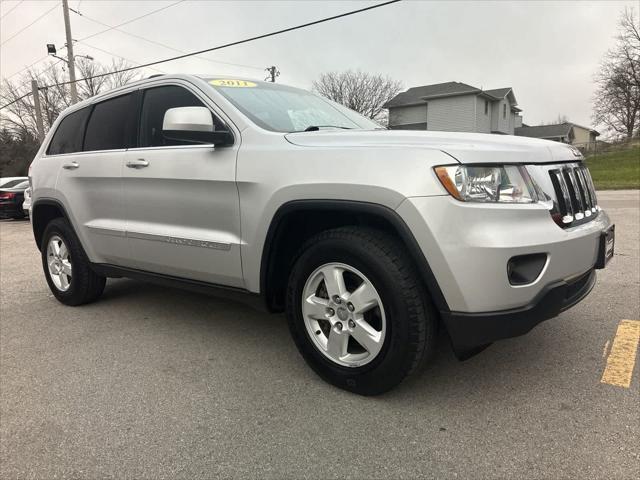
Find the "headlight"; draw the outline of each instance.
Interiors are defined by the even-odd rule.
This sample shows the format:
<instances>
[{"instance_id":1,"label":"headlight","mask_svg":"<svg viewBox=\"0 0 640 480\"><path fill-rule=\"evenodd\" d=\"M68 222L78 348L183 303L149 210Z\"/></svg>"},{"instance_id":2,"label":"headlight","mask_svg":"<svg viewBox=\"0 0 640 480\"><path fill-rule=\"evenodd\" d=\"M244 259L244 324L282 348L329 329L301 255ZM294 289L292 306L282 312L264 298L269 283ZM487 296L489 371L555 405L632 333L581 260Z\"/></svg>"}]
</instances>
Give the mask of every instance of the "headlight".
<instances>
[{"instance_id":1,"label":"headlight","mask_svg":"<svg viewBox=\"0 0 640 480\"><path fill-rule=\"evenodd\" d=\"M524 203L533 203L538 201L536 189L525 167L513 165L497 165L483 166L463 165L435 166L435 171L444 188L456 199L469 202Z\"/></svg>"}]
</instances>

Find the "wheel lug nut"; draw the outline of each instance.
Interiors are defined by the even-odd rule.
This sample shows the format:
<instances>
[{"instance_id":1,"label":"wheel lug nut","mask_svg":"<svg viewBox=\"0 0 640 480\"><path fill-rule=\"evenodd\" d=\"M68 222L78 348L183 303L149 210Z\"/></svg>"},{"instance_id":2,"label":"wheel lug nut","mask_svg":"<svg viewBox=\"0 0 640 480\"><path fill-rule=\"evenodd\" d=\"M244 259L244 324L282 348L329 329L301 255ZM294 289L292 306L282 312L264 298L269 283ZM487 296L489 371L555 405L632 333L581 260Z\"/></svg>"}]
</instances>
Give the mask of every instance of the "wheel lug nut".
<instances>
[{"instance_id":1,"label":"wheel lug nut","mask_svg":"<svg viewBox=\"0 0 640 480\"><path fill-rule=\"evenodd\" d=\"M334 295L333 298L334 303L339 304L343 301L339 295Z\"/></svg>"},{"instance_id":2,"label":"wheel lug nut","mask_svg":"<svg viewBox=\"0 0 640 480\"><path fill-rule=\"evenodd\" d=\"M335 315L335 310L332 308L327 308L326 312L328 316L332 317L333 316Z\"/></svg>"},{"instance_id":3,"label":"wheel lug nut","mask_svg":"<svg viewBox=\"0 0 640 480\"><path fill-rule=\"evenodd\" d=\"M353 305L350 301L347 305L348 310L351 312L353 312L355 309L354 305Z\"/></svg>"},{"instance_id":4,"label":"wheel lug nut","mask_svg":"<svg viewBox=\"0 0 640 480\"><path fill-rule=\"evenodd\" d=\"M349 328L353 329L354 327L355 329L355 325L356 325L354 321L353 320L349 320L348 322Z\"/></svg>"},{"instance_id":5,"label":"wheel lug nut","mask_svg":"<svg viewBox=\"0 0 640 480\"><path fill-rule=\"evenodd\" d=\"M342 323L338 322L337 324L336 322L336 328L339 332L340 331L344 328L343 327Z\"/></svg>"}]
</instances>

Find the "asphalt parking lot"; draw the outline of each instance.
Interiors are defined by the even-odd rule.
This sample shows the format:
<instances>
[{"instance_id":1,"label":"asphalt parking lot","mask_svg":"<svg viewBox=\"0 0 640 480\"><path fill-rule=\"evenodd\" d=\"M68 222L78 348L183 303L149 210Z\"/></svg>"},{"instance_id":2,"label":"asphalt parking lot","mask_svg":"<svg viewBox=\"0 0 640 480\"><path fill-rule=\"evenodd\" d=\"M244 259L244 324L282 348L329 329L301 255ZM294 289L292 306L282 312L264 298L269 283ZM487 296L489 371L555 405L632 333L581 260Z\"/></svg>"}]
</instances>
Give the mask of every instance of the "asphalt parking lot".
<instances>
[{"instance_id":1,"label":"asphalt parking lot","mask_svg":"<svg viewBox=\"0 0 640 480\"><path fill-rule=\"evenodd\" d=\"M48 291L28 222L8 221L0 223L0 478L212 478L216 477L303 478L625 478L640 478L640 365L636 365L629 388L600 382L620 321L640 319L640 192L599 192L600 202L616 223L616 255L606 270L600 272L596 288L584 302L519 338L496 343L476 357L462 363L455 360L443 336L434 363L384 397L365 398L346 393L321 381L304 363L290 340L284 316L263 314L241 304L127 280L109 280L103 300L80 308L63 307Z\"/></svg>"}]
</instances>

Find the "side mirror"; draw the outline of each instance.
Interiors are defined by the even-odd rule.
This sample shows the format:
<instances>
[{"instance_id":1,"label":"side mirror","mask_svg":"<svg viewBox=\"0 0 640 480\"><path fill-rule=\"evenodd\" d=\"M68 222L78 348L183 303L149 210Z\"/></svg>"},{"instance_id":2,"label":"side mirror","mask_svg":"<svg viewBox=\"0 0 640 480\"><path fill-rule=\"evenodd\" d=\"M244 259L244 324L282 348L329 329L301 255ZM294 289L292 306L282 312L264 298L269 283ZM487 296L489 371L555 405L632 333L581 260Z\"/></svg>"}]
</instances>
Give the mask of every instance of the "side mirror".
<instances>
[{"instance_id":1,"label":"side mirror","mask_svg":"<svg viewBox=\"0 0 640 480\"><path fill-rule=\"evenodd\" d=\"M215 146L227 146L233 144L233 136L231 132L227 130L216 130L211 112L205 107L192 106L194 107L180 107L168 109L165 113L163 120L163 134L166 138L183 142L199 144L212 144Z\"/></svg>"}]
</instances>

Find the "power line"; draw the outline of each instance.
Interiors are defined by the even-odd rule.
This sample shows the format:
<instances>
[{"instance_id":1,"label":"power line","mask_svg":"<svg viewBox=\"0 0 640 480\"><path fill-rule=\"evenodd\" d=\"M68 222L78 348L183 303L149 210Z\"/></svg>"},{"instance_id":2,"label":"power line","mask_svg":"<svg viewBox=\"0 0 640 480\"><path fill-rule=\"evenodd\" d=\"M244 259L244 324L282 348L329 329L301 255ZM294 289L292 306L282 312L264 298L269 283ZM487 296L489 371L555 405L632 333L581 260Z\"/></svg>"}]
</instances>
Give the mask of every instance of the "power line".
<instances>
[{"instance_id":1,"label":"power line","mask_svg":"<svg viewBox=\"0 0 640 480\"><path fill-rule=\"evenodd\" d=\"M185 1L186 0L178 0L178 1L147 13L129 20L121 23L114 26L110 26L106 29L87 36L80 39L77 41L81 41L89 39L115 29L122 26L129 24L146 17L152 15L161 11L172 7L176 5Z\"/></svg>"},{"instance_id":2,"label":"power line","mask_svg":"<svg viewBox=\"0 0 640 480\"><path fill-rule=\"evenodd\" d=\"M19 6L21 4L25 1L24 0L20 0L15 6L8 10L5 14L0 17L0 20L3 19Z\"/></svg>"},{"instance_id":3,"label":"power line","mask_svg":"<svg viewBox=\"0 0 640 480\"><path fill-rule=\"evenodd\" d=\"M43 18L50 13L60 5L57 2L56 4L46 11L41 15L29 24L22 28L0 44L0 46L4 45L12 39L14 38L28 28Z\"/></svg>"},{"instance_id":4,"label":"power line","mask_svg":"<svg viewBox=\"0 0 640 480\"><path fill-rule=\"evenodd\" d=\"M27 70L36 64L50 57L48 56L50 55L46 55L20 70L7 77L4 78L7 79L7 80Z\"/></svg>"},{"instance_id":5,"label":"power line","mask_svg":"<svg viewBox=\"0 0 640 480\"><path fill-rule=\"evenodd\" d=\"M99 35L113 29L117 29L117 27L128 24L145 17L149 16L158 12L169 8L182 2L186 0L180 0L173 3L139 16L121 23L115 26L110 26L104 23L102 24L109 27L109 28L82 38L82 39L75 41L82 41ZM9 79L27 70L36 64L44 60L50 56L47 55L37 60L29 65L5 78ZM83 16L79 12L72 9L73 12ZM89 19L100 23L102 23L98 21L93 19ZM123 58L118 55L112 54L113 55ZM131 62L134 63L139 63L137 62ZM18 6L16 5L14 9ZM9 40L8 38L5 42ZM96 48L95 46L91 48Z\"/></svg>"},{"instance_id":6,"label":"power line","mask_svg":"<svg viewBox=\"0 0 640 480\"><path fill-rule=\"evenodd\" d=\"M315 25L346 17L392 4L397 3L402 0L391 0L386 2L328 17L303 24L252 37L245 39L198 51L143 64L114 71L79 79L76 82L89 79L102 77L114 74L152 66L200 54L254 41L265 38L274 36ZM48 88L73 83L70 81L47 85L39 88ZM21 98L1 107L0 110L3 109L24 97ZM25 96L30 95L28 92Z\"/></svg>"},{"instance_id":7,"label":"power line","mask_svg":"<svg viewBox=\"0 0 640 480\"><path fill-rule=\"evenodd\" d=\"M170 46L164 43L147 38L140 35L128 32L120 29L116 26L112 26L101 21L90 17L84 14L78 12L74 12L81 16L81 17L103 26L109 27L105 32L111 29L130 36L165 48L182 54L187 53L186 51ZM263 71L262 67L215 60L201 56L194 56L196 58L213 63L222 64L239 67L253 69ZM82 40L78 41L82 43Z\"/></svg>"},{"instance_id":8,"label":"power line","mask_svg":"<svg viewBox=\"0 0 640 480\"><path fill-rule=\"evenodd\" d=\"M389 0L389 1L363 8L347 12L291 27L237 41L189 53L139 65L140 66L130 67L112 72L97 75L89 78L96 78L112 74L124 72L140 68L144 68L201 54L255 41L308 27L371 10L399 2L402 0ZM70 84L71 80L57 85Z\"/></svg>"},{"instance_id":9,"label":"power line","mask_svg":"<svg viewBox=\"0 0 640 480\"><path fill-rule=\"evenodd\" d=\"M3 109L13 104L18 102L23 99L32 94L32 92L27 92L27 93L23 95L15 100L1 107L0 108L1 109Z\"/></svg>"},{"instance_id":10,"label":"power line","mask_svg":"<svg viewBox=\"0 0 640 480\"><path fill-rule=\"evenodd\" d=\"M80 42L87 47L100 51L109 55L111 55L122 59L128 62L140 65L141 62L135 61L101 48L87 43L83 41L84 42ZM163 74L166 74L167 72L152 67L151 69Z\"/></svg>"}]
</instances>

